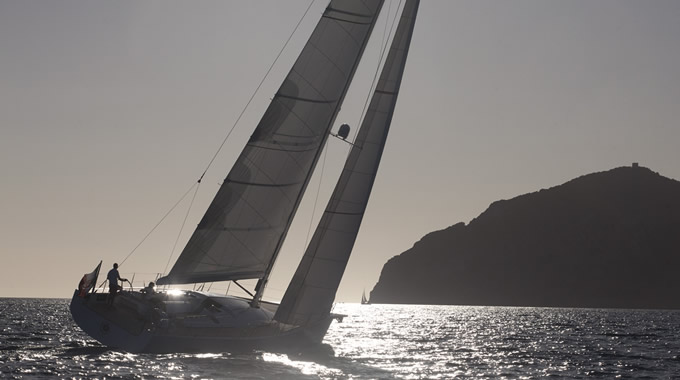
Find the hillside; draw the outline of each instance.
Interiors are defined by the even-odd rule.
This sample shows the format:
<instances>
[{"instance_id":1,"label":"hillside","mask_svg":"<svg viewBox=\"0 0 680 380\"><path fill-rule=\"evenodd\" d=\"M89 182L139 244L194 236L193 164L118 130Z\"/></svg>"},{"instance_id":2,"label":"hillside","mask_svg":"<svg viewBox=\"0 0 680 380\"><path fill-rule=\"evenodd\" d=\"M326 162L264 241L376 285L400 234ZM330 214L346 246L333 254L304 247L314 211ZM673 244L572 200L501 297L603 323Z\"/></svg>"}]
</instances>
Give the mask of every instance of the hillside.
<instances>
[{"instance_id":1,"label":"hillside","mask_svg":"<svg viewBox=\"0 0 680 380\"><path fill-rule=\"evenodd\" d=\"M369 297L374 303L543 306L645 308L680 308L680 182L662 176L644 167L621 167L604 172L589 174L552 188L492 203L488 209L467 225L460 223L425 236L410 249L391 259L384 265L380 278Z\"/></svg>"}]
</instances>

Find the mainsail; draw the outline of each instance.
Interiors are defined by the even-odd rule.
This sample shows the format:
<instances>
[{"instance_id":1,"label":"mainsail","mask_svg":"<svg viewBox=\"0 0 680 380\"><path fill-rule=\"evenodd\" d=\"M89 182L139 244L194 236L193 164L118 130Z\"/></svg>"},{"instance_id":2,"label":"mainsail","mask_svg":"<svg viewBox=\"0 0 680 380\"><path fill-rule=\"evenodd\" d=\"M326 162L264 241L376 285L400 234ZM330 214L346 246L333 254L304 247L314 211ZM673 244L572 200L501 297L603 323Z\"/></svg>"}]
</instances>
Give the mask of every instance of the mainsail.
<instances>
[{"instance_id":1,"label":"mainsail","mask_svg":"<svg viewBox=\"0 0 680 380\"><path fill-rule=\"evenodd\" d=\"M290 283L274 318L281 323L302 326L328 316L338 287L351 253L364 213L374 181L388 133L400 86L415 22L419 0L407 0L403 9L400 21L365 118L346 162L342 174L310 243Z\"/></svg>"},{"instance_id":2,"label":"mainsail","mask_svg":"<svg viewBox=\"0 0 680 380\"><path fill-rule=\"evenodd\" d=\"M282 84L264 115L169 274L158 280L158 284L189 283L257 278L262 279L267 276L279 251L350 83L384 0L332 0L327 8L297 60Z\"/></svg>"}]
</instances>

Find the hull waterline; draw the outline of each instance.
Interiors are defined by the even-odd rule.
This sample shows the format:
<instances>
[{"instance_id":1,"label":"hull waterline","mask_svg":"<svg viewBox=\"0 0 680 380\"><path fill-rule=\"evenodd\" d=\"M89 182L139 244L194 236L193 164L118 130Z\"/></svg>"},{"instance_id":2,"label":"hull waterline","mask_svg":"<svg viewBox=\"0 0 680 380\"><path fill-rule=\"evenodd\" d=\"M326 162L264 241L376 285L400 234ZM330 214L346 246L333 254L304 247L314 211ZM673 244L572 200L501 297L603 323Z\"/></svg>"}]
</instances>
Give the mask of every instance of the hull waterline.
<instances>
[{"instance_id":1,"label":"hull waterline","mask_svg":"<svg viewBox=\"0 0 680 380\"><path fill-rule=\"evenodd\" d=\"M117 295L112 306L107 305L108 294L92 293L81 298L76 291L69 306L74 320L83 331L106 346L134 353L163 353L234 352L256 350L301 350L321 343L333 319L341 319L340 315L334 315L303 327L283 325L272 320L277 304L265 304L260 308L251 308L246 300L236 297L218 296L200 292L184 292L176 296L162 295L166 300L150 301L139 292L125 292Z\"/></svg>"}]
</instances>

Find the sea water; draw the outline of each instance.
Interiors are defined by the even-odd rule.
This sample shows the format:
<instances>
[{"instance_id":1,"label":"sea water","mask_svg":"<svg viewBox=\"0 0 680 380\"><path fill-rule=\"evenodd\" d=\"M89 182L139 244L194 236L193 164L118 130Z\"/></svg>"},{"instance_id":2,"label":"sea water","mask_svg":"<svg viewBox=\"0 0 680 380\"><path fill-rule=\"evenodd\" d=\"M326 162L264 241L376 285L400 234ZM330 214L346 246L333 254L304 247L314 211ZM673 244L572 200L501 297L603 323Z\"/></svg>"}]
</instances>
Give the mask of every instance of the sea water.
<instances>
[{"instance_id":1,"label":"sea water","mask_svg":"<svg viewBox=\"0 0 680 380\"><path fill-rule=\"evenodd\" d=\"M343 322L332 324L321 349L304 355L267 352L151 355L128 353L103 347L78 329L70 317L67 299L0 299L0 378L104 378L139 379L167 378L292 379L382 379L517 378L580 378L589 377L612 378L680 378L680 311L443 306L337 304L334 311L348 315Z\"/></svg>"}]
</instances>

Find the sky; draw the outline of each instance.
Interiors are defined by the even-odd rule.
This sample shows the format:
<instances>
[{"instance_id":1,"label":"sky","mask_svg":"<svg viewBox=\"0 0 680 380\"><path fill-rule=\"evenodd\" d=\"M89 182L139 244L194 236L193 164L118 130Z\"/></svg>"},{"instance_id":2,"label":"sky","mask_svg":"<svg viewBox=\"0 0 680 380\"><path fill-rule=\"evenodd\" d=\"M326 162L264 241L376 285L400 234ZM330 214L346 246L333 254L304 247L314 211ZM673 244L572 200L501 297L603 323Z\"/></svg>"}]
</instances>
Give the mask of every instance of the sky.
<instances>
[{"instance_id":1,"label":"sky","mask_svg":"<svg viewBox=\"0 0 680 380\"><path fill-rule=\"evenodd\" d=\"M102 260L104 269L125 258L202 173L307 8L310 0L264 1L0 0L0 291L0 297L70 297L81 278ZM401 91L381 165L359 236L336 299L341 302L358 302L363 291L372 289L386 260L405 251L427 233L476 218L492 202L555 186L581 175L638 163L668 177L680 180L680 2L673 0L512 0L422 0ZM168 269L180 252L318 20L327 2L316 0L250 104L203 181L182 233L178 233L189 205L186 199L122 265L120 273L140 285ZM264 299L280 300L337 179L348 148L343 142L330 138L323 161L312 180L278 260ZM377 64L386 23L396 12L398 1L387 1L336 124L357 125ZM217 284L212 291L226 291L226 284Z\"/></svg>"}]
</instances>

